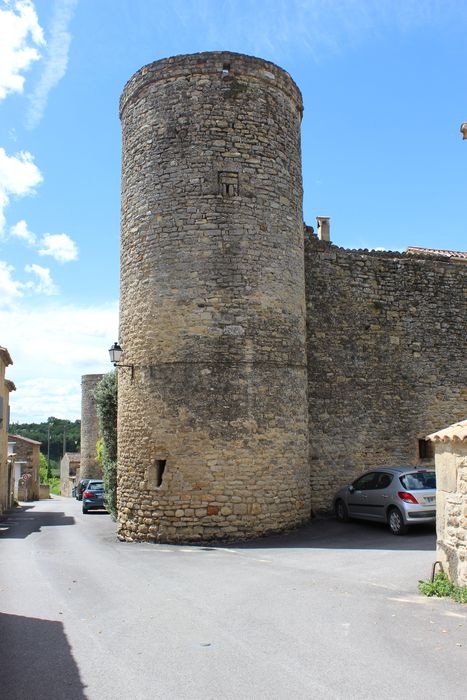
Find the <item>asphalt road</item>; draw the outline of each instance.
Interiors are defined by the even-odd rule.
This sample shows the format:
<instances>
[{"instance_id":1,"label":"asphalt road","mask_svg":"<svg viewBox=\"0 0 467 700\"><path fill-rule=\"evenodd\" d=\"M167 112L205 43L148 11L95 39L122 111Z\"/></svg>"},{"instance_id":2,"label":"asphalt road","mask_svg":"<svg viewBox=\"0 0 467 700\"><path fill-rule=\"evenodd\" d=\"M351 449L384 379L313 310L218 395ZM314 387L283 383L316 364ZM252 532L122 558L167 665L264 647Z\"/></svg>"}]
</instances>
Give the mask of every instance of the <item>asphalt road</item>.
<instances>
[{"instance_id":1,"label":"asphalt road","mask_svg":"<svg viewBox=\"0 0 467 700\"><path fill-rule=\"evenodd\" d=\"M198 547L121 543L116 540L114 525L107 514L82 515L79 503L73 499L55 498L19 508L0 523L0 697L5 700L117 700L121 698L178 700L283 699L356 699L395 698L433 700L467 697L467 607L446 599L428 599L418 594L417 581L430 576L436 538L430 529L417 530L397 539L380 525L316 520L299 531L239 545Z\"/></svg>"}]
</instances>

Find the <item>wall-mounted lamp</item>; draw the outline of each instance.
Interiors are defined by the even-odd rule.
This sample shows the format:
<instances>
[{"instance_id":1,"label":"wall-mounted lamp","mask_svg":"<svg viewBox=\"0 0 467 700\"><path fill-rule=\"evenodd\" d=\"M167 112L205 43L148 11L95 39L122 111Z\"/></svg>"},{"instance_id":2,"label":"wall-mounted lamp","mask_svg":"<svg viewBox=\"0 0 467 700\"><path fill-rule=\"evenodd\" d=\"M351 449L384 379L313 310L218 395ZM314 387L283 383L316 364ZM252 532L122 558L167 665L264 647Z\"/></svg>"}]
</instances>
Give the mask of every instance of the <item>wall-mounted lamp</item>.
<instances>
[{"instance_id":1,"label":"wall-mounted lamp","mask_svg":"<svg viewBox=\"0 0 467 700\"><path fill-rule=\"evenodd\" d=\"M118 342L114 342L114 343L109 350L110 361L113 363L114 367L126 367L131 368L131 377L133 380L134 374L134 365L125 364L121 364L120 361L122 353L122 349Z\"/></svg>"}]
</instances>

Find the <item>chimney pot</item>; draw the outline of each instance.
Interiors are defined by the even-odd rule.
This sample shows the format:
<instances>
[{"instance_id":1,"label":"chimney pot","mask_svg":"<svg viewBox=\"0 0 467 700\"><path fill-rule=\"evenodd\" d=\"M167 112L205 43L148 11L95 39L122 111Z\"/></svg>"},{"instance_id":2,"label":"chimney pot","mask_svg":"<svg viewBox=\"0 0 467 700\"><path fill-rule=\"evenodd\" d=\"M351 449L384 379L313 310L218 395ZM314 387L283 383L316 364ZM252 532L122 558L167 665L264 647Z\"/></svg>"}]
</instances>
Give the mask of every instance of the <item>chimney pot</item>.
<instances>
[{"instance_id":1,"label":"chimney pot","mask_svg":"<svg viewBox=\"0 0 467 700\"><path fill-rule=\"evenodd\" d=\"M330 217L318 216L316 217L317 223L317 235L320 240L330 242Z\"/></svg>"}]
</instances>

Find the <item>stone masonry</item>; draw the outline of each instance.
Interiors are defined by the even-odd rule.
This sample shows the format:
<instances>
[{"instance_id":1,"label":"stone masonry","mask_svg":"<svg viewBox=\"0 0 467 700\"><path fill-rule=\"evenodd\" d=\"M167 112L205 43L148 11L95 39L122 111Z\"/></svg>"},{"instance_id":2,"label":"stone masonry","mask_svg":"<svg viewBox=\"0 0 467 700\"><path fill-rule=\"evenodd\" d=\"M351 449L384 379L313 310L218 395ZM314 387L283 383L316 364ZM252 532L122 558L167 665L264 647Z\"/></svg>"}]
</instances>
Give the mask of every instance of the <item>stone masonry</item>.
<instances>
[{"instance_id":1,"label":"stone masonry","mask_svg":"<svg viewBox=\"0 0 467 700\"><path fill-rule=\"evenodd\" d=\"M426 437L435 444L435 456L437 487L437 558L442 564L445 571L453 583L460 586L467 586L467 419Z\"/></svg>"},{"instance_id":2,"label":"stone masonry","mask_svg":"<svg viewBox=\"0 0 467 700\"><path fill-rule=\"evenodd\" d=\"M262 60L230 53L207 53L162 60L141 69L126 85L120 103L123 134L120 338L124 363L134 365L134 377L125 367L119 371L118 466L119 536L126 539L169 541L244 538L296 525L310 517L306 384L304 267L300 135L302 104L300 92L286 71Z\"/></svg>"},{"instance_id":3,"label":"stone masonry","mask_svg":"<svg viewBox=\"0 0 467 700\"><path fill-rule=\"evenodd\" d=\"M102 380L103 374L90 374L88 375L83 375L81 384L82 390L81 394L82 398L81 411L81 434L80 438L81 446L81 457L80 478L94 478L98 479L102 478L102 470L97 461L96 452L96 445L100 436L96 402L93 393L97 385Z\"/></svg>"},{"instance_id":4,"label":"stone masonry","mask_svg":"<svg viewBox=\"0 0 467 700\"><path fill-rule=\"evenodd\" d=\"M333 492L368 466L417 463L421 457L420 440L437 427L465 417L467 410L467 372L465 360L465 325L467 318L467 266L464 261L425 255L343 250L330 243L328 217L321 217L321 241L303 226L300 142L302 96L290 76L275 64L226 51L168 58L141 68L127 83L119 105L123 131L120 338L124 366L119 371L118 446L118 537L129 540L186 541L245 538L298 525L314 511L329 510Z\"/></svg>"},{"instance_id":5,"label":"stone masonry","mask_svg":"<svg viewBox=\"0 0 467 700\"><path fill-rule=\"evenodd\" d=\"M398 253L342 249L307 235L306 249L308 380L310 458L313 508L318 511L329 509L337 485L345 485L364 470L376 466L420 463L419 440L441 425L464 418L467 413L466 325L467 321L467 263L440 256L417 256Z\"/></svg>"}]
</instances>

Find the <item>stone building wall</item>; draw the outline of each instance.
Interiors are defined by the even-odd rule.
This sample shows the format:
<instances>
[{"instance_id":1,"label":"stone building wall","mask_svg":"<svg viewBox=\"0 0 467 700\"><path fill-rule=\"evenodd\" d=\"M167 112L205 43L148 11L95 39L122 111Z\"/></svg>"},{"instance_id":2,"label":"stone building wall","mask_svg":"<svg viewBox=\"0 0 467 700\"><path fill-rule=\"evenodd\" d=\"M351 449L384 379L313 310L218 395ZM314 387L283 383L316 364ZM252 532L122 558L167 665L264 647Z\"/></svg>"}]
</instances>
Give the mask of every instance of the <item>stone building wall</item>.
<instances>
[{"instance_id":1,"label":"stone building wall","mask_svg":"<svg viewBox=\"0 0 467 700\"><path fill-rule=\"evenodd\" d=\"M28 501L38 500L40 480L39 476L40 460L40 448L41 442L37 441L17 435L10 435L9 440L15 443L15 463L21 463L21 476L18 491L18 496L19 500Z\"/></svg>"},{"instance_id":2,"label":"stone building wall","mask_svg":"<svg viewBox=\"0 0 467 700\"><path fill-rule=\"evenodd\" d=\"M305 311L300 129L302 102L299 90L286 72L271 63L241 55L224 52L180 56L145 66L127 83L120 102L123 137L120 335L124 363L134 367L119 369L118 450L118 489L119 537L127 539L170 541L248 537L301 523L310 516L306 394Z\"/></svg>"},{"instance_id":3,"label":"stone building wall","mask_svg":"<svg viewBox=\"0 0 467 700\"><path fill-rule=\"evenodd\" d=\"M464 262L438 257L343 249L307 236L306 255L309 430L312 497L312 506L316 511L330 509L332 496L338 487L347 483L364 469L378 465L413 464L419 461L418 440L441 425L465 418L467 407L466 329L467 325L467 266Z\"/></svg>"},{"instance_id":4,"label":"stone building wall","mask_svg":"<svg viewBox=\"0 0 467 700\"><path fill-rule=\"evenodd\" d=\"M72 453L66 452L63 456L60 462L60 492L62 496L70 497L74 488L80 479L80 467L81 457L80 453Z\"/></svg>"},{"instance_id":5,"label":"stone building wall","mask_svg":"<svg viewBox=\"0 0 467 700\"><path fill-rule=\"evenodd\" d=\"M13 383L5 378L5 374L6 368L13 363L10 354L6 348L0 346L0 515L11 507L12 481L15 477L12 473L12 468L8 461L8 437L9 407L9 396L11 391L15 388Z\"/></svg>"},{"instance_id":6,"label":"stone building wall","mask_svg":"<svg viewBox=\"0 0 467 700\"><path fill-rule=\"evenodd\" d=\"M437 557L443 564L444 569L453 583L460 586L467 586L467 439L462 442L435 443L435 454L437 485Z\"/></svg>"},{"instance_id":7,"label":"stone building wall","mask_svg":"<svg viewBox=\"0 0 467 700\"><path fill-rule=\"evenodd\" d=\"M100 435L99 424L96 401L93 394L94 390L104 375L102 374L91 374L87 375L83 375L81 385L82 391L81 414L81 434L80 438L81 450L81 459L80 478L94 478L98 479L102 478L102 470L97 461L96 454L96 445Z\"/></svg>"}]
</instances>

